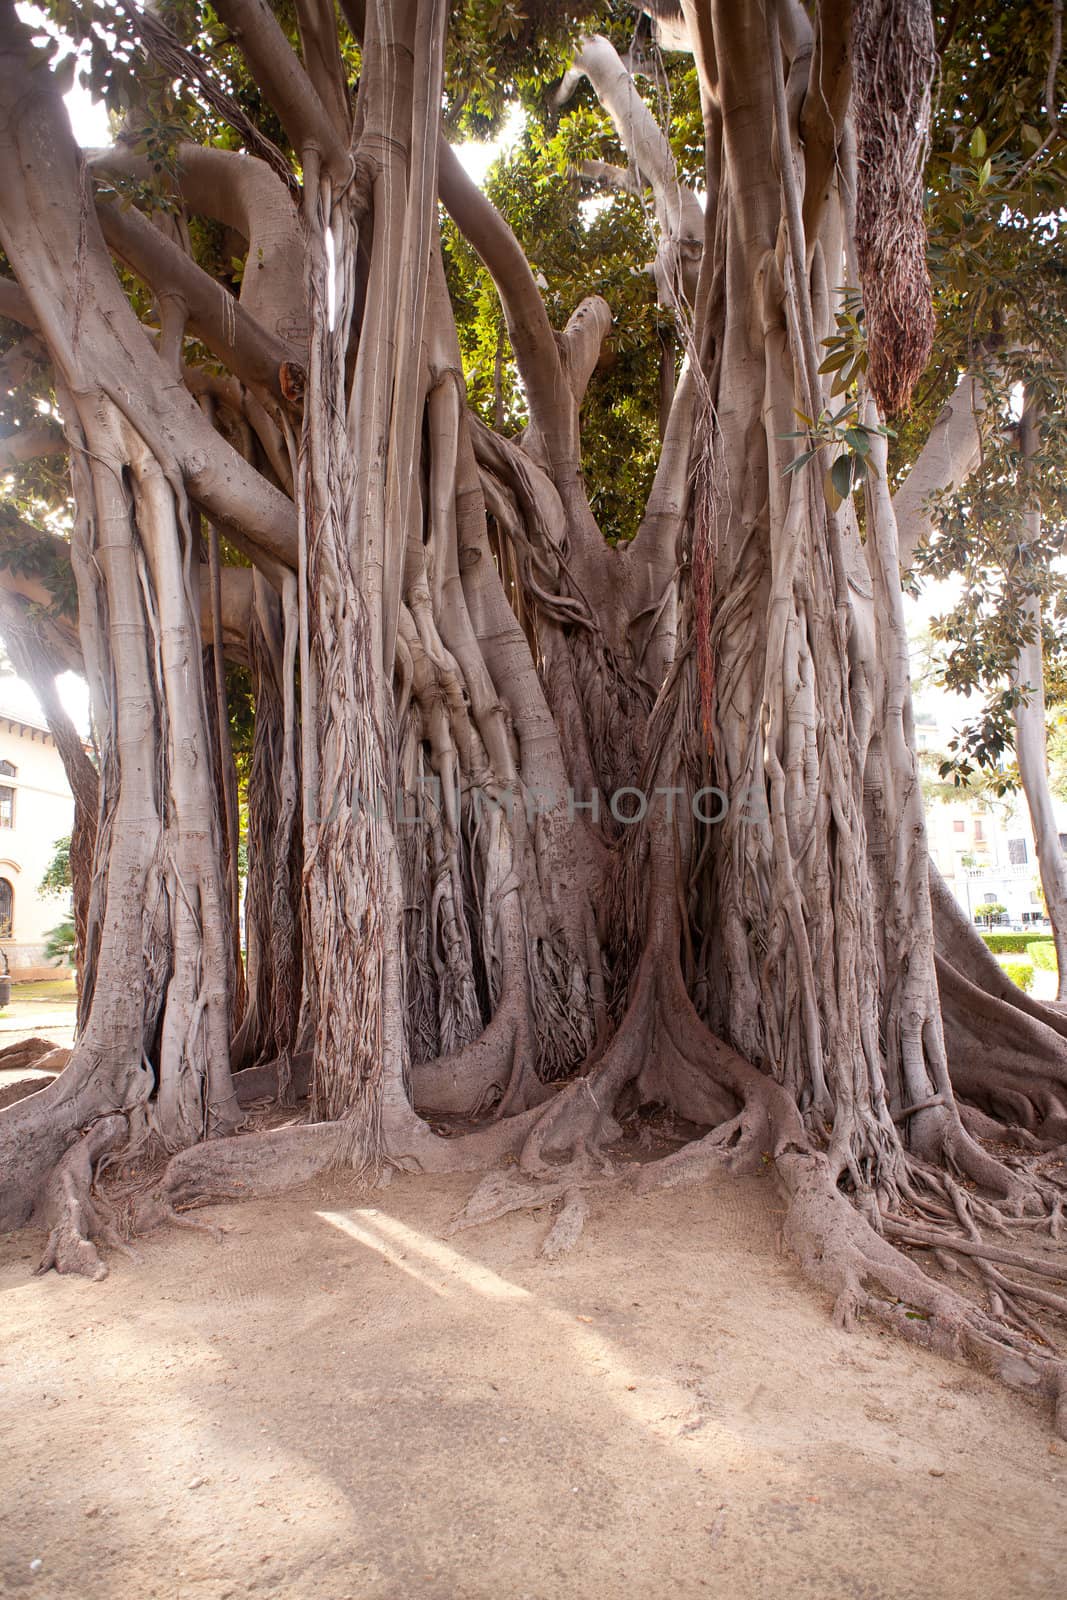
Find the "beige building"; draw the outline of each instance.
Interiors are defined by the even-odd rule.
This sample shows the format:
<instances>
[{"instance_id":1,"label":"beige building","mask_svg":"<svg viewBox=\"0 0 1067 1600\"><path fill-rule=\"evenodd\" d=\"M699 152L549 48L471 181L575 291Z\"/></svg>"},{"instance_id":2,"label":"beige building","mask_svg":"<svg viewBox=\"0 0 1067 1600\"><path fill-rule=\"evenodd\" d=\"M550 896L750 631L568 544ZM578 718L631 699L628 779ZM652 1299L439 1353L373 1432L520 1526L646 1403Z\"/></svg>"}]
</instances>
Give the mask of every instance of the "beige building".
<instances>
[{"instance_id":1,"label":"beige building","mask_svg":"<svg viewBox=\"0 0 1067 1600\"><path fill-rule=\"evenodd\" d=\"M44 724L16 714L9 695L0 697L0 946L13 976L26 978L56 974L54 964L46 961L42 952L48 933L69 914L69 897L40 895L39 885L53 857L56 841L70 834L73 822L73 799L56 745Z\"/></svg>"}]
</instances>

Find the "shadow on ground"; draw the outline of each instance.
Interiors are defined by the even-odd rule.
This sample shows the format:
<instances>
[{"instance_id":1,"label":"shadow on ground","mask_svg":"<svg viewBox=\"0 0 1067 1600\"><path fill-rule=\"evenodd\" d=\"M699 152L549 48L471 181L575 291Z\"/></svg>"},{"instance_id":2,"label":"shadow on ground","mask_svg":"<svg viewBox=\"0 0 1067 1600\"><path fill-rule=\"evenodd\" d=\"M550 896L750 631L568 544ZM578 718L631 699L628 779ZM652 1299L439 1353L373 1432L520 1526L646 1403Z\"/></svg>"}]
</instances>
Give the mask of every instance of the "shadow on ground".
<instances>
[{"instance_id":1,"label":"shadow on ground","mask_svg":"<svg viewBox=\"0 0 1067 1600\"><path fill-rule=\"evenodd\" d=\"M118 1260L104 1284L30 1276L34 1237L0 1238L1 1592L47 1598L209 1600L273 1594L292 1600L612 1600L616 1596L833 1596L837 1600L985 1600L1062 1595L1067 1551L1067 1447L1053 1442L1045 1415L983 1378L865 1327L850 1337L831 1327L827 1306L775 1250L775 1188L756 1178L641 1198L600 1196L574 1255L553 1266L536 1256L547 1219L520 1215L448 1239L446 1229L473 1180L400 1179L369 1197L337 1178L273 1202L213 1207L208 1215L229 1230L223 1243L171 1230L144 1241L141 1265Z\"/></svg>"}]
</instances>

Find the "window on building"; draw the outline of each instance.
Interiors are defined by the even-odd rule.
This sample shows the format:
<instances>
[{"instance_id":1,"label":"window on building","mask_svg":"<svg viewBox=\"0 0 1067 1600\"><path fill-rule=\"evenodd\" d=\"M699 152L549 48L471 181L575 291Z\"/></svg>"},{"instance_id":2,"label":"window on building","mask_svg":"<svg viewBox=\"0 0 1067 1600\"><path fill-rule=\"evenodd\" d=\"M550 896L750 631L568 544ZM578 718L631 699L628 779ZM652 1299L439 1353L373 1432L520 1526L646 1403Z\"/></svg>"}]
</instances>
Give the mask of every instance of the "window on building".
<instances>
[{"instance_id":1,"label":"window on building","mask_svg":"<svg viewBox=\"0 0 1067 1600\"><path fill-rule=\"evenodd\" d=\"M0 828L13 828L14 824L15 792L14 788L9 785L0 784Z\"/></svg>"},{"instance_id":2,"label":"window on building","mask_svg":"<svg viewBox=\"0 0 1067 1600\"><path fill-rule=\"evenodd\" d=\"M1013 865L1025 865L1028 859L1027 842L1025 838L1015 838L1008 841L1009 862Z\"/></svg>"},{"instance_id":3,"label":"window on building","mask_svg":"<svg viewBox=\"0 0 1067 1600\"><path fill-rule=\"evenodd\" d=\"M1059 833L1058 837L1061 849L1067 855L1067 833Z\"/></svg>"},{"instance_id":4,"label":"window on building","mask_svg":"<svg viewBox=\"0 0 1067 1600\"><path fill-rule=\"evenodd\" d=\"M12 938L13 922L13 888L11 882L5 878L0 878L0 939L8 939Z\"/></svg>"},{"instance_id":5,"label":"window on building","mask_svg":"<svg viewBox=\"0 0 1067 1600\"><path fill-rule=\"evenodd\" d=\"M985 837L983 823L979 820L975 820L974 825L974 838L976 842L983 842Z\"/></svg>"},{"instance_id":6,"label":"window on building","mask_svg":"<svg viewBox=\"0 0 1067 1600\"><path fill-rule=\"evenodd\" d=\"M965 821L962 819L955 819L953 822L953 828L956 833L963 833L965 830Z\"/></svg>"}]
</instances>

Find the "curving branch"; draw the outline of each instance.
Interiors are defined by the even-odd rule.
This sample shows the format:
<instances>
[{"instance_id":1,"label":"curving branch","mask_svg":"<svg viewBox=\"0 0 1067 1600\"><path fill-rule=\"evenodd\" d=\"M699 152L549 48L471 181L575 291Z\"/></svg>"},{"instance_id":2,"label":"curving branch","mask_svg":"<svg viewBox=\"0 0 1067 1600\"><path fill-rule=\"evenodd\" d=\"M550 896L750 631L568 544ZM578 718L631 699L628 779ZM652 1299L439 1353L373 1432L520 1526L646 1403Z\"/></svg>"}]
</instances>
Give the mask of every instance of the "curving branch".
<instances>
[{"instance_id":1,"label":"curving branch","mask_svg":"<svg viewBox=\"0 0 1067 1600\"><path fill-rule=\"evenodd\" d=\"M157 295L175 294L181 297L188 315L188 328L244 383L268 390L279 401L283 396L279 375L282 364L294 359L294 349L258 323L244 306L133 207L121 208L98 200L97 211L106 243Z\"/></svg>"},{"instance_id":2,"label":"curving branch","mask_svg":"<svg viewBox=\"0 0 1067 1600\"><path fill-rule=\"evenodd\" d=\"M265 328L287 343L302 348L306 342L306 321L293 310L302 303L303 245L298 214L288 190L270 166L260 159L232 151L186 143L178 147L177 184L183 204L192 212L215 219L248 241L248 257L239 295L240 304ZM94 177L127 177L144 181L152 177L148 160L123 143L90 154L86 159Z\"/></svg>"},{"instance_id":3,"label":"curving branch","mask_svg":"<svg viewBox=\"0 0 1067 1600\"><path fill-rule=\"evenodd\" d=\"M986 410L985 392L980 378L968 370L962 374L955 390L937 419L926 442L903 483L893 496L893 506L899 532L899 550L902 570L909 568L919 544L931 529L929 502L935 493L960 488L981 460L982 438L982 419Z\"/></svg>"},{"instance_id":4,"label":"curving branch","mask_svg":"<svg viewBox=\"0 0 1067 1600\"><path fill-rule=\"evenodd\" d=\"M453 150L442 137L439 147L439 183L441 199L462 233L477 252L494 281L501 300L515 357L528 398L533 425L543 440L554 470L564 472L576 468L578 460L577 412L553 330L526 255L508 224L463 168Z\"/></svg>"},{"instance_id":5,"label":"curving branch","mask_svg":"<svg viewBox=\"0 0 1067 1600\"><path fill-rule=\"evenodd\" d=\"M611 330L612 317L609 305L601 296L590 296L582 301L571 316L558 340L563 358L564 365L576 403L580 404L599 360L603 344Z\"/></svg>"},{"instance_id":6,"label":"curving branch","mask_svg":"<svg viewBox=\"0 0 1067 1600\"><path fill-rule=\"evenodd\" d=\"M630 72L610 41L599 34L584 38L560 94L565 94L575 75L585 75L610 118L628 156L635 184L647 184L652 191L658 236L654 270L661 304L674 308L680 290L688 304L693 305L704 235L704 213L694 193L678 179L675 162L666 137L640 95ZM608 180L621 187L613 174Z\"/></svg>"}]
</instances>

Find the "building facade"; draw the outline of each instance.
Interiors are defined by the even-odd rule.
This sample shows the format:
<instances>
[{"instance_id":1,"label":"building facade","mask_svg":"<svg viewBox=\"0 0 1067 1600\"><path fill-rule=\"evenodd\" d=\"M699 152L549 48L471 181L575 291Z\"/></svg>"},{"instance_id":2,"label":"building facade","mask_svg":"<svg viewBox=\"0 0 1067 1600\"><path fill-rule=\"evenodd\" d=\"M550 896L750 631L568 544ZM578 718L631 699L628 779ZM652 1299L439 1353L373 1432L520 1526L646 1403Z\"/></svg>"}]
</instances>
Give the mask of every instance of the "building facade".
<instances>
[{"instance_id":1,"label":"building facade","mask_svg":"<svg viewBox=\"0 0 1067 1600\"><path fill-rule=\"evenodd\" d=\"M12 976L24 978L55 976L55 964L45 959L44 948L49 932L69 914L70 898L42 895L38 887L53 858L57 841L70 834L73 823L73 799L56 745L45 725L11 714L0 701L0 953L0 969L5 959Z\"/></svg>"},{"instance_id":2,"label":"building facade","mask_svg":"<svg viewBox=\"0 0 1067 1600\"><path fill-rule=\"evenodd\" d=\"M1033 835L1024 798L1020 794L1007 802L986 805L974 800L931 801L926 809L929 842L932 858L970 921L1018 931L1048 928ZM1054 805L1062 850L1067 848L1067 807L1055 800ZM1003 912L985 915L982 907L1000 905Z\"/></svg>"}]
</instances>

